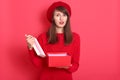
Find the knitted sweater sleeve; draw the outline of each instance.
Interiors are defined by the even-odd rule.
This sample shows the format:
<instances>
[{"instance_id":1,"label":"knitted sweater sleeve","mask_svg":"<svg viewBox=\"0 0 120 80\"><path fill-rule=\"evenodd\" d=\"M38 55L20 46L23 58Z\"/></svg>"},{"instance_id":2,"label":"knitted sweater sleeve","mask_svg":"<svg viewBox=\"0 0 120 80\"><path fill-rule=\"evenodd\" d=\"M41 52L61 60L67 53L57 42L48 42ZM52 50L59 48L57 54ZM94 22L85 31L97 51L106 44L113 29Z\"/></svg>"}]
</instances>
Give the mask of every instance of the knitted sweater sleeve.
<instances>
[{"instance_id":1,"label":"knitted sweater sleeve","mask_svg":"<svg viewBox=\"0 0 120 80\"><path fill-rule=\"evenodd\" d=\"M35 53L34 49L30 50L28 48L29 53L33 63L35 66L40 68L41 66L42 68L42 63L43 59L41 57L37 56L36 51ZM42 38L40 38L41 36L37 38L42 48L43 45Z\"/></svg>"},{"instance_id":2,"label":"knitted sweater sleeve","mask_svg":"<svg viewBox=\"0 0 120 80\"><path fill-rule=\"evenodd\" d=\"M70 72L74 72L78 69L79 65L79 61L80 53L80 39L79 35L76 35L75 38L74 51L73 55L72 56L72 62L71 60L72 66L67 70Z\"/></svg>"}]
</instances>

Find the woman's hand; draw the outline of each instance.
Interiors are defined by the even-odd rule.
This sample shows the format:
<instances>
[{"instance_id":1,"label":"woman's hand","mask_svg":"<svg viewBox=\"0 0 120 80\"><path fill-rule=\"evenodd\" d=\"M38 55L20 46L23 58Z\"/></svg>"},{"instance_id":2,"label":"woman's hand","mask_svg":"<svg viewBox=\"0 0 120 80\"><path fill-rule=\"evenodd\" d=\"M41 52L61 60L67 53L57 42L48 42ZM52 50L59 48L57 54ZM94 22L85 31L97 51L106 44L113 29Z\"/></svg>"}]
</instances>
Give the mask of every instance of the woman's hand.
<instances>
[{"instance_id":1,"label":"woman's hand","mask_svg":"<svg viewBox=\"0 0 120 80\"><path fill-rule=\"evenodd\" d=\"M28 47L30 50L34 47L33 46L35 39L33 36L29 35L25 35Z\"/></svg>"},{"instance_id":2,"label":"woman's hand","mask_svg":"<svg viewBox=\"0 0 120 80\"><path fill-rule=\"evenodd\" d=\"M55 67L58 68L68 69L70 67Z\"/></svg>"},{"instance_id":3,"label":"woman's hand","mask_svg":"<svg viewBox=\"0 0 120 80\"><path fill-rule=\"evenodd\" d=\"M69 69L72 65L72 64L69 66L59 67L55 67L58 68Z\"/></svg>"}]
</instances>

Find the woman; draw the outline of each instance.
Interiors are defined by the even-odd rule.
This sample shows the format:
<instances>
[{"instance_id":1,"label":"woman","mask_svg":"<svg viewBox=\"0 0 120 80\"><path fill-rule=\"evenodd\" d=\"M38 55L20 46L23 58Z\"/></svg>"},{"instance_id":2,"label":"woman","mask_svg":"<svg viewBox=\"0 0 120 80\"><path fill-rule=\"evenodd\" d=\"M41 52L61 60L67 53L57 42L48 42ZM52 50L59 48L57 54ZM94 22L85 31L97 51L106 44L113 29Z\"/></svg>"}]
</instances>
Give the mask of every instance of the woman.
<instances>
[{"instance_id":1,"label":"woman","mask_svg":"<svg viewBox=\"0 0 120 80\"><path fill-rule=\"evenodd\" d=\"M49 21L50 21L52 26L51 26L48 31L49 32L43 33L37 38L41 46L45 53L46 54L50 52L67 52L67 54L71 56L71 66L59 67L48 67L47 62L47 57L43 58L39 56L37 56L34 50L32 45L34 44L34 37L30 35L27 35L26 38L28 45L29 51L31 55L35 65L37 65L40 69L41 70L40 75L40 80L73 80L72 77L72 73L76 71L78 69L79 65L80 47L80 40L79 35L71 31L70 24L71 9L69 5L66 3L59 1L54 3L48 8L47 15L47 17Z\"/></svg>"}]
</instances>

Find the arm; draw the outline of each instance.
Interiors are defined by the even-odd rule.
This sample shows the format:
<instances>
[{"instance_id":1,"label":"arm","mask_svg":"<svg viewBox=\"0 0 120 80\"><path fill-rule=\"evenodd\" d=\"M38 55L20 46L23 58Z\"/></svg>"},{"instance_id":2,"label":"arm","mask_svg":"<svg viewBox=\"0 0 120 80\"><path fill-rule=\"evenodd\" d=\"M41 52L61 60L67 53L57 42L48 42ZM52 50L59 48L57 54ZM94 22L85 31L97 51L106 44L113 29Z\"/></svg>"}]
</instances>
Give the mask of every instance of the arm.
<instances>
[{"instance_id":1,"label":"arm","mask_svg":"<svg viewBox=\"0 0 120 80\"><path fill-rule=\"evenodd\" d=\"M34 37L30 35L26 35L26 39L28 46L28 50L31 57L32 61L35 66L40 67L42 64L42 58L38 56L37 55L35 51L34 50L32 45L34 44ZM40 44L42 44L42 40L40 38L39 42L40 40Z\"/></svg>"},{"instance_id":2,"label":"arm","mask_svg":"<svg viewBox=\"0 0 120 80\"><path fill-rule=\"evenodd\" d=\"M33 63L36 67L41 67L42 65L42 61L41 57L37 56L34 50L35 49L30 49L32 50L28 49L29 53Z\"/></svg>"},{"instance_id":3,"label":"arm","mask_svg":"<svg viewBox=\"0 0 120 80\"><path fill-rule=\"evenodd\" d=\"M67 70L67 71L71 73L72 72L78 71L77 70L79 66L79 62L80 52L80 38L77 34L75 37L74 46L74 51L72 52L74 52L72 56L70 57L72 57L71 61L71 65L70 66L62 67L58 67L56 68L61 68L62 70L62 68Z\"/></svg>"},{"instance_id":4,"label":"arm","mask_svg":"<svg viewBox=\"0 0 120 80\"><path fill-rule=\"evenodd\" d=\"M74 46L74 52L72 56L72 62L71 60L72 66L68 68L69 73L70 72L74 72L78 69L79 65L79 61L80 53L80 38L77 34Z\"/></svg>"}]
</instances>

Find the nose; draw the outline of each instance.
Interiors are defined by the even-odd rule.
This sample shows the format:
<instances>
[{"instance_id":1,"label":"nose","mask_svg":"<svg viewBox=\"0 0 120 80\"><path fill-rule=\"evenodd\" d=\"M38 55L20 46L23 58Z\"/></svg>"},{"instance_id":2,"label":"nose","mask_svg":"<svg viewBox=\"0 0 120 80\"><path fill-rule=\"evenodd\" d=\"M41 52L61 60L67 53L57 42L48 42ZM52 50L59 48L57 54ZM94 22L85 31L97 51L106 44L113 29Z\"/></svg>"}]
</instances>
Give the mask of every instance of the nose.
<instances>
[{"instance_id":1,"label":"nose","mask_svg":"<svg viewBox=\"0 0 120 80\"><path fill-rule=\"evenodd\" d=\"M60 19L61 20L63 20L64 15L63 17L61 14Z\"/></svg>"}]
</instances>

